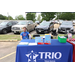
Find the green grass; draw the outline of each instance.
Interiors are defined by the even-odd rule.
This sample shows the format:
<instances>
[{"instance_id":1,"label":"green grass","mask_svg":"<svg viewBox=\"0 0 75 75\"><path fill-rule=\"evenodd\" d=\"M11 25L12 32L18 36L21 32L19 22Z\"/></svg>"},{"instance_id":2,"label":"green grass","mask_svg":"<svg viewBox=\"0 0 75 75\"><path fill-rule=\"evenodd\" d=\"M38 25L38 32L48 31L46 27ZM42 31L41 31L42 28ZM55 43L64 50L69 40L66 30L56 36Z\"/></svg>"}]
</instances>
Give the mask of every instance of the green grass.
<instances>
[{"instance_id":1,"label":"green grass","mask_svg":"<svg viewBox=\"0 0 75 75\"><path fill-rule=\"evenodd\" d=\"M20 35L0 35L0 40L14 40L12 39L20 41ZM59 36L66 36L68 34L57 34L59 35L53 37L53 39L58 39L58 37ZM34 38L32 34L32 39L35 39L35 36ZM40 33L40 36L45 36L43 34L41 35ZM74 38L75 36L73 34L72 38Z\"/></svg>"},{"instance_id":2,"label":"green grass","mask_svg":"<svg viewBox=\"0 0 75 75\"><path fill-rule=\"evenodd\" d=\"M12 39L17 40L15 39L20 40L20 35L0 35L0 40L14 40Z\"/></svg>"}]
</instances>

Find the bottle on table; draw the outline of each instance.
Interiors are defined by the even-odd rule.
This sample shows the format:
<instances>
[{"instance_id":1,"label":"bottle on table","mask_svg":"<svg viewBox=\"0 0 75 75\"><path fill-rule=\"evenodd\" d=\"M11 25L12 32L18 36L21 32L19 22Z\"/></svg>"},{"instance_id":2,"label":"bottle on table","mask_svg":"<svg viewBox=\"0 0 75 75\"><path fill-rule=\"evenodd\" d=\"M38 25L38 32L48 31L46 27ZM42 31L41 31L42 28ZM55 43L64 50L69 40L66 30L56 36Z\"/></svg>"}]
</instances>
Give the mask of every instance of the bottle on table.
<instances>
[{"instance_id":1,"label":"bottle on table","mask_svg":"<svg viewBox=\"0 0 75 75\"><path fill-rule=\"evenodd\" d=\"M69 31L68 34L68 40L72 40L72 35Z\"/></svg>"}]
</instances>

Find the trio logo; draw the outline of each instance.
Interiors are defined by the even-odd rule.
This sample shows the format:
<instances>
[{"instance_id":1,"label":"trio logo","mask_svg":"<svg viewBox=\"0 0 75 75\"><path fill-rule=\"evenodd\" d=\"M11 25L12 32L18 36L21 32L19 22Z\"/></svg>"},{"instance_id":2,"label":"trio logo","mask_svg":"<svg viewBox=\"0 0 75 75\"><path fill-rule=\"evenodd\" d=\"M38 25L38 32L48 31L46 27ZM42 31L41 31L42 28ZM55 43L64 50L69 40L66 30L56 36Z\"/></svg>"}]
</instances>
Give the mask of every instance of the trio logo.
<instances>
[{"instance_id":1,"label":"trio logo","mask_svg":"<svg viewBox=\"0 0 75 75\"><path fill-rule=\"evenodd\" d=\"M25 55L28 57L28 62L32 61L30 62L36 62L36 58L38 55L39 54L35 54L32 49L31 53Z\"/></svg>"},{"instance_id":2,"label":"trio logo","mask_svg":"<svg viewBox=\"0 0 75 75\"><path fill-rule=\"evenodd\" d=\"M35 54L33 51L32 49L31 53L25 55L28 57L28 62L36 62L36 59L39 55L40 57L40 59L47 59L45 60L50 59L60 59L62 57L62 53L60 52L38 52L38 54ZM58 56L57 57L57 55L58 55Z\"/></svg>"}]
</instances>

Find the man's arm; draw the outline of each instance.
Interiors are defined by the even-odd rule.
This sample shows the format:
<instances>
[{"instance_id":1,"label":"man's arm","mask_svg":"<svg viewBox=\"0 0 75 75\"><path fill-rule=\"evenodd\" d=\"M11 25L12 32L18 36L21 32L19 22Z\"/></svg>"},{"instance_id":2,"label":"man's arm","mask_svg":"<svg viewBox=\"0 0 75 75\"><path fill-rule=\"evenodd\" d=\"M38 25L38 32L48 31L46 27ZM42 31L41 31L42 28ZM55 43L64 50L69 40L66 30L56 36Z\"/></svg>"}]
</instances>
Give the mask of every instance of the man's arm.
<instances>
[{"instance_id":1,"label":"man's arm","mask_svg":"<svg viewBox=\"0 0 75 75\"><path fill-rule=\"evenodd\" d=\"M20 34L20 38L22 41L22 36Z\"/></svg>"},{"instance_id":2,"label":"man's arm","mask_svg":"<svg viewBox=\"0 0 75 75\"><path fill-rule=\"evenodd\" d=\"M29 37L32 39L31 33L30 35L29 33Z\"/></svg>"}]
</instances>

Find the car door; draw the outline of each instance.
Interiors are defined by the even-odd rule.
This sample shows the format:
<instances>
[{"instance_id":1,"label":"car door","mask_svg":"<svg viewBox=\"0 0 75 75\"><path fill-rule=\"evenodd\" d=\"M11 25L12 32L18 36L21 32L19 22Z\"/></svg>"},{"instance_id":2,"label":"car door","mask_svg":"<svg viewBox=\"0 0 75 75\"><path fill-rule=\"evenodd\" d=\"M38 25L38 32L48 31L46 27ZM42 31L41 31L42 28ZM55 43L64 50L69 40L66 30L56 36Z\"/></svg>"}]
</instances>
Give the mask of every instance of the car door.
<instances>
[{"instance_id":1,"label":"car door","mask_svg":"<svg viewBox=\"0 0 75 75\"><path fill-rule=\"evenodd\" d=\"M31 22L31 29L34 30L35 26L32 20Z\"/></svg>"},{"instance_id":2,"label":"car door","mask_svg":"<svg viewBox=\"0 0 75 75\"><path fill-rule=\"evenodd\" d=\"M30 20L27 24L27 30L30 31L32 30L32 26Z\"/></svg>"},{"instance_id":3,"label":"car door","mask_svg":"<svg viewBox=\"0 0 75 75\"><path fill-rule=\"evenodd\" d=\"M11 31L11 26L13 25L12 22L8 22L7 25L7 30L10 31Z\"/></svg>"}]
</instances>

